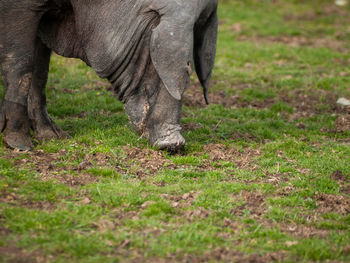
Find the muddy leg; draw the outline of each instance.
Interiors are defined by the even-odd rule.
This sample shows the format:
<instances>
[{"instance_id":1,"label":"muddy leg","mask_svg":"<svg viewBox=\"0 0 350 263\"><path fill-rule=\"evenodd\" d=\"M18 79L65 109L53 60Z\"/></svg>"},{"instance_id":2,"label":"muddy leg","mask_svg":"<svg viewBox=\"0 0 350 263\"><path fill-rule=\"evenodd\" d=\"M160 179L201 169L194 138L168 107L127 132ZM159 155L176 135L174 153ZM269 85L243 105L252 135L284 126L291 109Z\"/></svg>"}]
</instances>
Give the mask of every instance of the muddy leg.
<instances>
[{"instance_id":1,"label":"muddy leg","mask_svg":"<svg viewBox=\"0 0 350 263\"><path fill-rule=\"evenodd\" d=\"M27 105L28 95L31 84L34 61L35 42L38 24L42 15L45 11L45 0L22 0L14 1L4 0L0 2L0 30L1 34L0 41L0 56L2 75L5 81L5 95L1 110L0 128L4 133L4 142L8 147L21 150L29 150L33 147L30 136L30 126L27 109Z\"/></svg>"},{"instance_id":2,"label":"muddy leg","mask_svg":"<svg viewBox=\"0 0 350 263\"><path fill-rule=\"evenodd\" d=\"M32 127L34 131L34 135L38 140L57 138L64 138L68 137L68 134L59 128L51 119L48 114L46 104L46 96L45 91L47 80L48 75L50 58L51 54L51 50L42 43L40 39L36 39L36 47L34 61L34 66L33 77L31 87L29 91L28 102L28 112Z\"/></svg>"},{"instance_id":3,"label":"muddy leg","mask_svg":"<svg viewBox=\"0 0 350 263\"><path fill-rule=\"evenodd\" d=\"M180 132L181 130L180 122L181 120L181 108L182 104L181 101L174 99L169 93L161 82L159 92L155 102L150 105L149 115L146 122L146 128L149 134L149 140L151 144L161 149L166 149L172 152L180 150L185 146L185 140Z\"/></svg>"},{"instance_id":4,"label":"muddy leg","mask_svg":"<svg viewBox=\"0 0 350 263\"><path fill-rule=\"evenodd\" d=\"M31 150L33 146L30 137L30 128L27 110L27 100L29 87L31 83L31 79L32 75L31 72L17 72L16 65L11 65L11 63L2 63L2 75L6 78L5 84L6 88L5 95L1 108L0 128L3 133L4 130L4 141L5 145L13 149L26 150Z\"/></svg>"},{"instance_id":5,"label":"muddy leg","mask_svg":"<svg viewBox=\"0 0 350 263\"><path fill-rule=\"evenodd\" d=\"M149 139L151 144L161 149L166 149L170 151L174 151L181 150L185 144L185 140L180 133L181 129L180 125L181 113L181 102L173 98L168 92L159 78L159 77L152 64L149 64L146 72L138 88L134 94L128 98L125 104L125 109L131 122L137 131Z\"/></svg>"}]
</instances>

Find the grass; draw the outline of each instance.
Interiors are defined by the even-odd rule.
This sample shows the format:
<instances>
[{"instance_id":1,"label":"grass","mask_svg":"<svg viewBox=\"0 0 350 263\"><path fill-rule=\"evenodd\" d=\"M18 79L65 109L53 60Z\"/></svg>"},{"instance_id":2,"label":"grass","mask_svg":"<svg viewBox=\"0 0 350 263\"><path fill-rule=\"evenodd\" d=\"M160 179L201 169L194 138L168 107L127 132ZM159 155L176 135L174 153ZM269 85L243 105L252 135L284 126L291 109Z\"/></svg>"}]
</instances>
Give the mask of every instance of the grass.
<instances>
[{"instance_id":1,"label":"grass","mask_svg":"<svg viewBox=\"0 0 350 263\"><path fill-rule=\"evenodd\" d=\"M254 1L221 0L219 9L220 27L216 65L213 75L210 106L205 108L197 78L193 78L191 87L185 94L182 122L187 143L184 154L172 155L152 149L147 142L132 131L122 105L106 88L106 82L97 78L93 71L79 61L53 56L47 88L49 112L58 125L70 133L72 139L43 142L35 141L35 151L26 153L19 153L8 150L0 142L0 262L86 262L153 261L266 262L346 262L350 261L350 132L347 125L349 110L335 105L338 97L350 97L350 68L349 7L336 7L332 1Z\"/></svg>"}]
</instances>

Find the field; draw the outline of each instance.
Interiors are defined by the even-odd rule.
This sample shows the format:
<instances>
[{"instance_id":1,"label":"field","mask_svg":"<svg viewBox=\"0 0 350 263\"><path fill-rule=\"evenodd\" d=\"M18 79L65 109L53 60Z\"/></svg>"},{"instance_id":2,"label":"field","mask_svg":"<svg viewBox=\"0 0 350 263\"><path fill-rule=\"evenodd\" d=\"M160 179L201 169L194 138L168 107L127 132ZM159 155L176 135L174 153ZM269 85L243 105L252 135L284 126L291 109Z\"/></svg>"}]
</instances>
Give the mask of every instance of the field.
<instances>
[{"instance_id":1,"label":"field","mask_svg":"<svg viewBox=\"0 0 350 263\"><path fill-rule=\"evenodd\" d=\"M339 97L350 98L350 7L337 7L332 0L244 0L221 0L219 10L220 19L217 58L210 93L211 105L206 107L198 80L193 76L191 88L185 94L182 120L183 134L187 142L184 152L174 155L154 149L132 130L121 104L113 95L107 82L98 78L93 71L80 61L53 55L47 91L50 116L72 137L66 140L35 141L35 150L31 152L18 152L7 149L0 142L0 262L259 262L350 262L350 108L337 106L336 102ZM1 98L4 92L1 85Z\"/></svg>"}]
</instances>

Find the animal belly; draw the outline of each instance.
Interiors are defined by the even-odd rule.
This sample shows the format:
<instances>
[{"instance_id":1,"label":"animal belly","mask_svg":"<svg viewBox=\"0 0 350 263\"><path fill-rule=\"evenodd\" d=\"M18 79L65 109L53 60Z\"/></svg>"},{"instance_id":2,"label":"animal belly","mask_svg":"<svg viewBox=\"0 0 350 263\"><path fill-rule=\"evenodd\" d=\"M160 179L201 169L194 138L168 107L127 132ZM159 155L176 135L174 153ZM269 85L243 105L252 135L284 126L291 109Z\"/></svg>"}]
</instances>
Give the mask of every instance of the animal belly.
<instances>
[{"instance_id":1,"label":"animal belly","mask_svg":"<svg viewBox=\"0 0 350 263\"><path fill-rule=\"evenodd\" d=\"M71 6L66 6L60 9L55 8L48 11L43 17L39 25L38 35L44 44L58 54L65 57L69 57L80 58L86 61L86 57L79 37L77 33L74 15L73 11Z\"/></svg>"}]
</instances>

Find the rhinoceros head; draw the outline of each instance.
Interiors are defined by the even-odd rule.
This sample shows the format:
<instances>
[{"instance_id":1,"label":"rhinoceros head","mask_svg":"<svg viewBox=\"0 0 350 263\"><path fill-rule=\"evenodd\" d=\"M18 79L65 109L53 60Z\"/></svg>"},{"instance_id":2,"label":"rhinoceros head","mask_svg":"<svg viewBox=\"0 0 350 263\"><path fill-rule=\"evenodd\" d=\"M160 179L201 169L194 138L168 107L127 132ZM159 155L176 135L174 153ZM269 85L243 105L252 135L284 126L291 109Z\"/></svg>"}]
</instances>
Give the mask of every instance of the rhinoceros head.
<instances>
[{"instance_id":1,"label":"rhinoceros head","mask_svg":"<svg viewBox=\"0 0 350 263\"><path fill-rule=\"evenodd\" d=\"M175 99L180 100L184 91L189 86L189 77L192 72L194 63L197 75L203 87L206 102L208 103L208 89L209 81L214 64L216 49L217 29L218 25L217 12L217 0L202 0L190 1L186 0L170 1L163 0L157 3L155 8L161 17L159 25L153 31L151 39L150 52L153 63L160 77L168 91Z\"/></svg>"}]
</instances>

